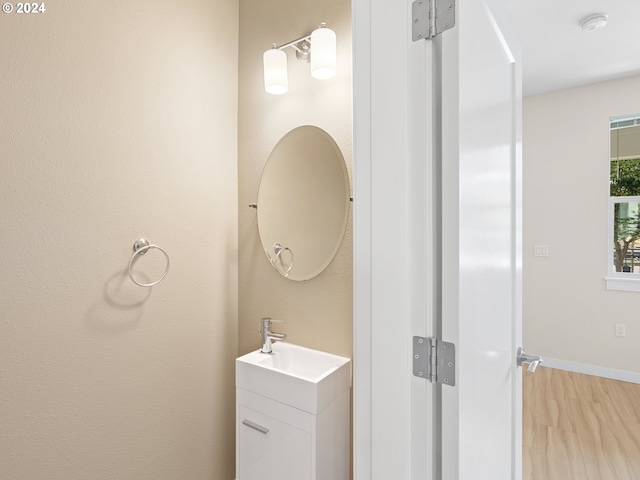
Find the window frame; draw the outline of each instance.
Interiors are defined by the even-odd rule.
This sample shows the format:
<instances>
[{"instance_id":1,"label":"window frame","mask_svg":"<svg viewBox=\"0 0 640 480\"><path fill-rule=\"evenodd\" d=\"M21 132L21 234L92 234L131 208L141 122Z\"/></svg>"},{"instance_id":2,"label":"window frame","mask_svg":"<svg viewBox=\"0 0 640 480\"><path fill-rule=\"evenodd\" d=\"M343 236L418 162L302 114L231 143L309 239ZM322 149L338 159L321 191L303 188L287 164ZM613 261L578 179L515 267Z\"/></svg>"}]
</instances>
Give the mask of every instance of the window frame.
<instances>
[{"instance_id":1,"label":"window frame","mask_svg":"<svg viewBox=\"0 0 640 480\"><path fill-rule=\"evenodd\" d=\"M612 290L640 292L640 273L620 272L615 272L614 257L614 244L613 240L614 232L614 204L619 203L640 202L640 195L634 196L611 196L611 188L609 185L608 192L609 190L607 241L607 254L606 275L605 280L607 289ZM610 117L609 122L609 131L623 129L631 127L636 127L640 125L640 115L636 114L632 115L621 115ZM610 169L611 158L609 158L608 166L608 173ZM611 178L609 173L608 180L610 186ZM611 152L611 143L609 147L609 152ZM609 137L611 140L611 133Z\"/></svg>"}]
</instances>

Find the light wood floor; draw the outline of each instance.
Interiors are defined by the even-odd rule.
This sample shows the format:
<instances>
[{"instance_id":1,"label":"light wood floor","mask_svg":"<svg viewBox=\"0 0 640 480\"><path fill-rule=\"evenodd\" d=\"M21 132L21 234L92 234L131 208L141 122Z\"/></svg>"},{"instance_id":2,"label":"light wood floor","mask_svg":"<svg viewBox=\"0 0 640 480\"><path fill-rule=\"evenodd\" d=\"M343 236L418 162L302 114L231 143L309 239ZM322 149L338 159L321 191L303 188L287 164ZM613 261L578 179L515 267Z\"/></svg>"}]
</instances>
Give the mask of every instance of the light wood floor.
<instances>
[{"instance_id":1,"label":"light wood floor","mask_svg":"<svg viewBox=\"0 0 640 480\"><path fill-rule=\"evenodd\" d=\"M640 385L543 367L539 367L534 375L524 373L523 390L523 480L640 480Z\"/></svg>"}]
</instances>

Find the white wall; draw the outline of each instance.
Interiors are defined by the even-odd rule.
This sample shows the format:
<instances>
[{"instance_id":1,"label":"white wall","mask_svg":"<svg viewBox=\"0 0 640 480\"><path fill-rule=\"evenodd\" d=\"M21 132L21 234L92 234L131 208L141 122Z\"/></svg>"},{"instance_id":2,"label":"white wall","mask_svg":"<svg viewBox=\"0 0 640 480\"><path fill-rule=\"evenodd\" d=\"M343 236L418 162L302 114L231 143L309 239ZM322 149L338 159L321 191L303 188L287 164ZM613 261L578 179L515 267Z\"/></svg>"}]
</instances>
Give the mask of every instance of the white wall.
<instances>
[{"instance_id":1,"label":"white wall","mask_svg":"<svg viewBox=\"0 0 640 480\"><path fill-rule=\"evenodd\" d=\"M259 239L256 210L249 208L248 204L257 201L258 188L263 168L272 149L283 135L299 125L315 125L325 130L334 138L341 150L349 171L351 171L352 132L351 61L351 6L349 0L269 0L242 0L240 14L239 125L239 354L260 348L260 339L257 332L261 316L286 320L286 324L273 329L288 335L289 342L348 356L352 353L352 226L350 218L345 237L332 263L318 277L302 282L285 279L272 268L265 255ZM288 59L289 93L278 96L266 94L263 84L262 54L274 43L281 44L309 34L322 21L337 33L338 62L336 78L324 81L315 80L309 74L309 65L296 61L293 49L286 49Z\"/></svg>"},{"instance_id":2,"label":"white wall","mask_svg":"<svg viewBox=\"0 0 640 480\"><path fill-rule=\"evenodd\" d=\"M91 2L69 0L46 3L47 12L36 15L1 14L0 21L0 225L0 479L166 480L189 479L233 480L234 476L234 361L237 351L237 178L236 149L238 0L188 0L178 3L161 0ZM143 236L166 249L172 261L169 275L151 290L135 286L125 274L134 240ZM154 251L137 262L138 274L151 280L163 270L163 259Z\"/></svg>"},{"instance_id":3,"label":"white wall","mask_svg":"<svg viewBox=\"0 0 640 480\"><path fill-rule=\"evenodd\" d=\"M640 347L640 315L638 309L640 294L606 290L604 279L606 273L609 158L609 116L640 113L640 76L627 78L528 97L524 99L524 271L523 326L524 345L527 351L560 360L639 373L638 354ZM534 245L549 245L549 257L534 257ZM614 336L615 323L626 323L626 338Z\"/></svg>"}]
</instances>

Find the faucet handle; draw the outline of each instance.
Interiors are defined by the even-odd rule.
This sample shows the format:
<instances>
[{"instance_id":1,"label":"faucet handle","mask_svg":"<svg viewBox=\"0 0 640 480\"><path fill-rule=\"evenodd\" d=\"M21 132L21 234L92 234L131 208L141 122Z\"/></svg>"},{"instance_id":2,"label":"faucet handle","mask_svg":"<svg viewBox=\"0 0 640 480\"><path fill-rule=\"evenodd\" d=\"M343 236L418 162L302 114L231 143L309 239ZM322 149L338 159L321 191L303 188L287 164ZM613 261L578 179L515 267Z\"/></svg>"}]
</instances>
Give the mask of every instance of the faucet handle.
<instances>
[{"instance_id":1,"label":"faucet handle","mask_svg":"<svg viewBox=\"0 0 640 480\"><path fill-rule=\"evenodd\" d=\"M271 325L273 323L286 323L284 322L286 321L282 320L273 319L269 317L263 317L261 320L262 326L266 328L267 327Z\"/></svg>"}]
</instances>

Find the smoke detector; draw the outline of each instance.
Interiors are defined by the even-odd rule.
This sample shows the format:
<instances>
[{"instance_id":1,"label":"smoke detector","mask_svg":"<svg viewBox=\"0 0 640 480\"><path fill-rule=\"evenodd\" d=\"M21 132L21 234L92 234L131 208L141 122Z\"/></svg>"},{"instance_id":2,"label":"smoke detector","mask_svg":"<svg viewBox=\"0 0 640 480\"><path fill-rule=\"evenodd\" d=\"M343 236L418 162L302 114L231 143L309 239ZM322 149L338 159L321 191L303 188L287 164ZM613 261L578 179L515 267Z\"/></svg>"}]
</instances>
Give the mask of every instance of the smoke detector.
<instances>
[{"instance_id":1,"label":"smoke detector","mask_svg":"<svg viewBox=\"0 0 640 480\"><path fill-rule=\"evenodd\" d=\"M580 26L582 30L586 32L598 30L603 28L607 23L608 15L602 13L598 13L587 16L580 21Z\"/></svg>"}]
</instances>

